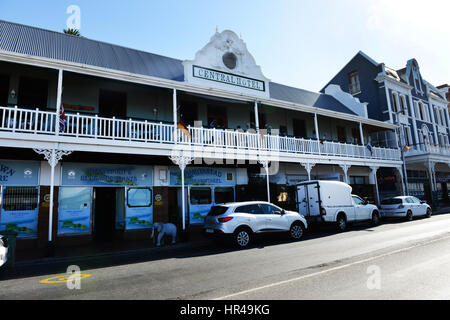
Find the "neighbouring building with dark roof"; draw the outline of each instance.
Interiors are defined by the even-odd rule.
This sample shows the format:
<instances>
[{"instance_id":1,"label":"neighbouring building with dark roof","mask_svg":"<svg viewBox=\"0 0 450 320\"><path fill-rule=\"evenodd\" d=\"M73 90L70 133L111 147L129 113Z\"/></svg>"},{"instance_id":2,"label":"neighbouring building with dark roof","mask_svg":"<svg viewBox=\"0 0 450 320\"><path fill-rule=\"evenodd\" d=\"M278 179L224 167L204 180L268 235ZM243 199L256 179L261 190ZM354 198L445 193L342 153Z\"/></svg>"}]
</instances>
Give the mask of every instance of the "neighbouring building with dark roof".
<instances>
[{"instance_id":1,"label":"neighbouring building with dark roof","mask_svg":"<svg viewBox=\"0 0 450 320\"><path fill-rule=\"evenodd\" d=\"M426 200L438 206L449 202L450 176L450 145L449 136L450 124L448 104L448 86L435 87L429 82L423 79L417 59L407 61L406 67L398 70L387 66L383 63L378 63L361 51L347 63L344 67L327 85L337 85L344 91L363 102L367 103L368 114L369 118L400 126L395 135L392 131L385 135L372 135L372 145L384 144L388 141L395 141L395 145L399 146L405 157L407 177L406 192ZM381 186L382 193L389 194L388 187ZM388 174L389 170L384 168L383 174ZM322 92L327 92L325 87Z\"/></svg>"},{"instance_id":2,"label":"neighbouring building with dark roof","mask_svg":"<svg viewBox=\"0 0 450 320\"><path fill-rule=\"evenodd\" d=\"M173 222L182 230L192 232L201 229L205 216L213 205L225 202L252 200L268 200L286 209L298 210L295 184L310 179L344 180L353 186L354 192L373 201L379 201L376 173L379 168L392 168L401 173L401 154L394 140L370 145L373 136L392 136L399 124L387 121L392 113L379 112L371 105L334 85L327 86L325 92L313 92L280 84L266 78L242 39L231 31L216 32L207 44L196 53L192 60L180 60L102 42L4 21L0 21L0 169L2 205L0 216L0 230L9 229L19 231L18 249L37 250L49 243L62 246L116 239L148 239L153 222ZM384 70L370 62L367 69L375 76ZM387 98L377 91L373 96L376 102ZM353 83L355 90L366 85L363 81Z\"/></svg>"}]
</instances>

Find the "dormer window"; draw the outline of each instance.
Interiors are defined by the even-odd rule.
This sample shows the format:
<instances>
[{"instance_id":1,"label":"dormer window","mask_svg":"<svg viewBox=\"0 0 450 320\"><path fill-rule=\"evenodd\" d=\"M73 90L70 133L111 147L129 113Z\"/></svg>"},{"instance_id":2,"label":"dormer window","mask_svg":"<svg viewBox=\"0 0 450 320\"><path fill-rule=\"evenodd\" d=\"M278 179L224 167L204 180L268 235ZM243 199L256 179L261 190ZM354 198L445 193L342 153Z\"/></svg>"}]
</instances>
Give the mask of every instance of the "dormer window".
<instances>
[{"instance_id":1,"label":"dormer window","mask_svg":"<svg viewBox=\"0 0 450 320\"><path fill-rule=\"evenodd\" d=\"M353 95L357 94L361 92L360 85L359 77L358 72L354 71L349 74L349 85L350 93Z\"/></svg>"}]
</instances>

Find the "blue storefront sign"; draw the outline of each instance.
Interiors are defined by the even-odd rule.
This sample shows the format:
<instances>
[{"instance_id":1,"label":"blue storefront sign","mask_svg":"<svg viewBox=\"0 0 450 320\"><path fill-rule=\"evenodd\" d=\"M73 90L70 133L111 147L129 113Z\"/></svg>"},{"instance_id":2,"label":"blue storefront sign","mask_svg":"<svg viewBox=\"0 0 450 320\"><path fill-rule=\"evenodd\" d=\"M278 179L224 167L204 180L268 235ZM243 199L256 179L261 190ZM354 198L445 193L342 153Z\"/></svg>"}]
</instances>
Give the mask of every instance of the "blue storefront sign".
<instances>
[{"instance_id":1,"label":"blue storefront sign","mask_svg":"<svg viewBox=\"0 0 450 320\"><path fill-rule=\"evenodd\" d=\"M94 164L72 163L64 163L62 169L62 184L69 186L147 186L152 185L152 167L148 166L124 165Z\"/></svg>"},{"instance_id":2,"label":"blue storefront sign","mask_svg":"<svg viewBox=\"0 0 450 320\"><path fill-rule=\"evenodd\" d=\"M206 185L234 186L235 186L235 169L217 168L189 168L189 167L185 169L185 185L192 185L190 186L199 185L197 186ZM181 186L181 171L176 167L170 167L170 186Z\"/></svg>"},{"instance_id":3,"label":"blue storefront sign","mask_svg":"<svg viewBox=\"0 0 450 320\"><path fill-rule=\"evenodd\" d=\"M39 179L39 175L40 163L33 161L22 161L0 160L0 185L5 186L38 186Z\"/></svg>"}]
</instances>

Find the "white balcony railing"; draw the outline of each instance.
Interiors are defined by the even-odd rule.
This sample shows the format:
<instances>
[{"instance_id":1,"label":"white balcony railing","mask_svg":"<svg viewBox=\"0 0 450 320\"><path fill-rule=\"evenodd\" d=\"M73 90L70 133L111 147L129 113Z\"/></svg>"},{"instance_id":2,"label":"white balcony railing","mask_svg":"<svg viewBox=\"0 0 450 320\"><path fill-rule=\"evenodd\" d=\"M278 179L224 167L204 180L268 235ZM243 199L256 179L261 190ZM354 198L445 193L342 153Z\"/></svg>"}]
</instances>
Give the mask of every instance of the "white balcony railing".
<instances>
[{"instance_id":1,"label":"white balcony railing","mask_svg":"<svg viewBox=\"0 0 450 320\"><path fill-rule=\"evenodd\" d=\"M177 129L177 143L195 146L255 151L259 150L292 154L305 154L398 161L401 159L400 149L372 148L372 152L365 146L326 141L322 144L315 140L254 133L231 130L210 129L195 127L188 127L191 138ZM66 114L66 126L58 135L66 137L117 140L135 142L170 144L175 144L174 125L129 119L129 120L74 114ZM56 123L58 119L56 112L42 111L38 109L32 110L13 107L0 107L0 115L1 119L0 132L4 132L52 135L56 134Z\"/></svg>"},{"instance_id":2,"label":"white balcony railing","mask_svg":"<svg viewBox=\"0 0 450 320\"><path fill-rule=\"evenodd\" d=\"M446 146L443 146L431 144L424 143L426 144L422 144L414 146L411 150L406 153L406 156L410 156L428 154L444 156L450 156L450 147Z\"/></svg>"}]
</instances>

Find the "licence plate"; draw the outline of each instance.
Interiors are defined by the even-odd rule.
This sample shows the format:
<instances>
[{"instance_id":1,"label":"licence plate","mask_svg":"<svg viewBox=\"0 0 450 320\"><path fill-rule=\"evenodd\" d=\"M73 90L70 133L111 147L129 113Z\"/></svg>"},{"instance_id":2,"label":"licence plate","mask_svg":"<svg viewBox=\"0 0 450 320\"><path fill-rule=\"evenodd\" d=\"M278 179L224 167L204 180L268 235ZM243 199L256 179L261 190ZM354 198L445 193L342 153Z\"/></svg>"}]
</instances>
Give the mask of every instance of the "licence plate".
<instances>
[{"instance_id":1,"label":"licence plate","mask_svg":"<svg viewBox=\"0 0 450 320\"><path fill-rule=\"evenodd\" d=\"M214 233L214 230L212 229L206 229L206 233Z\"/></svg>"}]
</instances>

